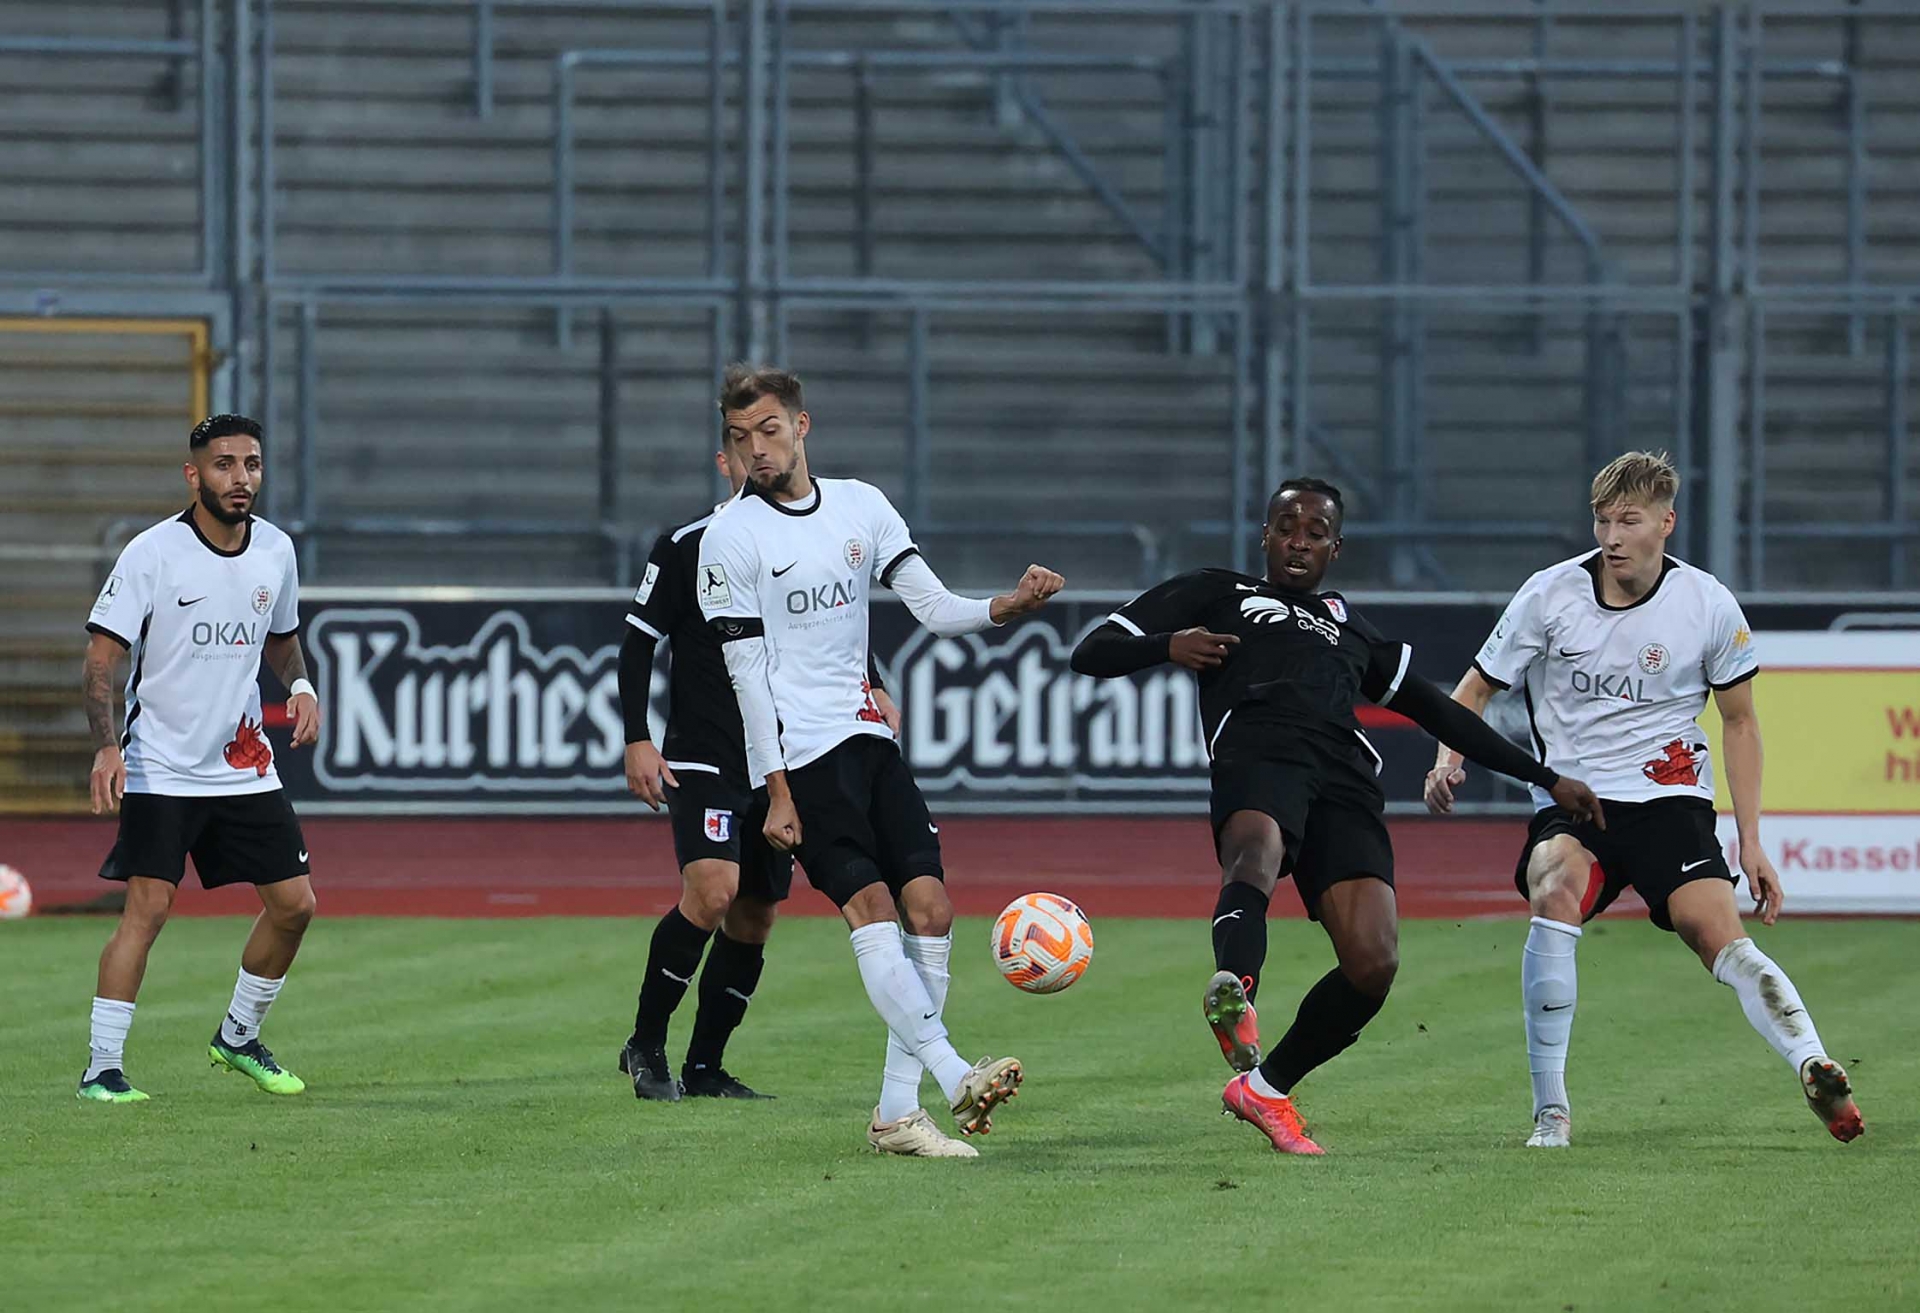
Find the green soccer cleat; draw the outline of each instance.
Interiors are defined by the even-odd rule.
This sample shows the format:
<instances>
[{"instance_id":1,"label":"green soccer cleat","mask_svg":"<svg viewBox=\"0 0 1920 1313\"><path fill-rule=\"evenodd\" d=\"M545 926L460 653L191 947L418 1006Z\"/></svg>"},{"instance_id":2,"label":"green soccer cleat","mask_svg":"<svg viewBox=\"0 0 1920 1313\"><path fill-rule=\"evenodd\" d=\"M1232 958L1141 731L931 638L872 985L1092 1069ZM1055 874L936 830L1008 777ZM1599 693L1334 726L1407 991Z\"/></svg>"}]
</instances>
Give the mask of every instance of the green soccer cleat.
<instances>
[{"instance_id":1,"label":"green soccer cleat","mask_svg":"<svg viewBox=\"0 0 1920 1313\"><path fill-rule=\"evenodd\" d=\"M118 1104L143 1102L150 1100L147 1094L132 1087L119 1068L110 1068L103 1071L91 1080L83 1078L76 1092L78 1100Z\"/></svg>"},{"instance_id":2,"label":"green soccer cleat","mask_svg":"<svg viewBox=\"0 0 1920 1313\"><path fill-rule=\"evenodd\" d=\"M214 1068L222 1067L249 1076L262 1091L270 1094L288 1096L301 1094L305 1088L304 1082L294 1074L281 1068L269 1050L256 1038L239 1047L228 1046L217 1031L208 1049Z\"/></svg>"}]
</instances>

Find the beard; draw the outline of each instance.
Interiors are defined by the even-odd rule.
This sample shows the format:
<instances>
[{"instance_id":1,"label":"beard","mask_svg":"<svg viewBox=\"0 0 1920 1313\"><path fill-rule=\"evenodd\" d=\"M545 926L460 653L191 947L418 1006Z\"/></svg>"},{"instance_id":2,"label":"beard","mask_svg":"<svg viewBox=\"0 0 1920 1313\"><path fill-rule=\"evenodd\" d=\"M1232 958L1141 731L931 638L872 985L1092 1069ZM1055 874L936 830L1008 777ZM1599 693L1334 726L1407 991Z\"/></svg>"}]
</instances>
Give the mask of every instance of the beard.
<instances>
[{"instance_id":1,"label":"beard","mask_svg":"<svg viewBox=\"0 0 1920 1313\"><path fill-rule=\"evenodd\" d=\"M214 493L203 484L199 490L199 501L207 513L223 524L236 525L243 523L249 518L251 501L247 510L234 510L225 505L222 496Z\"/></svg>"}]
</instances>

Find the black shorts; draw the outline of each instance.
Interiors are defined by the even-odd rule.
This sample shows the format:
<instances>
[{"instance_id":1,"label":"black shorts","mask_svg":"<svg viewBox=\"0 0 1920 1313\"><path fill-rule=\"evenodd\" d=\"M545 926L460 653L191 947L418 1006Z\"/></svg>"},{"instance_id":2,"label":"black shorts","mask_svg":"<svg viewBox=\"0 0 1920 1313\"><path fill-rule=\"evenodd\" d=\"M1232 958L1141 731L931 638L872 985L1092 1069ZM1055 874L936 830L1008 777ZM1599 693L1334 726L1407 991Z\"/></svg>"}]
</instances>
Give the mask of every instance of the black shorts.
<instances>
[{"instance_id":1,"label":"black shorts","mask_svg":"<svg viewBox=\"0 0 1920 1313\"><path fill-rule=\"evenodd\" d=\"M811 884L842 909L862 889L882 881L896 898L909 881L924 876L944 879L938 831L896 743L873 735L857 734L814 761L788 772L788 781L801 824L802 842L797 854Z\"/></svg>"},{"instance_id":2,"label":"black shorts","mask_svg":"<svg viewBox=\"0 0 1920 1313\"><path fill-rule=\"evenodd\" d=\"M731 780L716 773L683 769L675 772L680 786L666 790L677 863L682 870L696 861L715 860L739 865L738 893L767 902L785 901L791 890L793 858L774 849L764 837L763 829L768 807L766 789L750 790L743 781Z\"/></svg>"},{"instance_id":3,"label":"black shorts","mask_svg":"<svg viewBox=\"0 0 1920 1313\"><path fill-rule=\"evenodd\" d=\"M1674 929L1666 906L1671 893L1680 886L1701 879L1735 880L1716 836L1714 806L1705 799L1674 797L1641 802L1602 801L1608 828L1604 832L1590 823L1576 823L1559 807L1543 809L1533 816L1515 871L1515 885L1524 898L1528 894L1527 869L1534 848L1548 839L1563 834L1572 836L1596 858L1580 903L1583 923L1602 912L1626 887L1632 887L1648 905L1650 921L1664 931Z\"/></svg>"},{"instance_id":4,"label":"black shorts","mask_svg":"<svg viewBox=\"0 0 1920 1313\"><path fill-rule=\"evenodd\" d=\"M1286 850L1281 875L1292 876L1310 917L1318 921L1319 898L1331 885L1358 878L1378 878L1393 888L1393 852L1383 818L1384 798L1371 772L1372 760L1356 741L1351 751L1276 732L1263 734L1258 742L1222 746L1212 764L1210 809L1217 856L1220 833L1228 818L1237 811L1261 812L1273 818L1282 830Z\"/></svg>"},{"instance_id":5,"label":"black shorts","mask_svg":"<svg viewBox=\"0 0 1920 1313\"><path fill-rule=\"evenodd\" d=\"M297 817L283 790L238 795L192 796L128 793L122 799L117 839L100 872L101 878L123 882L134 876L162 879L177 887L183 880L186 856L191 855L203 889L235 884L267 885L310 874L307 846Z\"/></svg>"}]
</instances>

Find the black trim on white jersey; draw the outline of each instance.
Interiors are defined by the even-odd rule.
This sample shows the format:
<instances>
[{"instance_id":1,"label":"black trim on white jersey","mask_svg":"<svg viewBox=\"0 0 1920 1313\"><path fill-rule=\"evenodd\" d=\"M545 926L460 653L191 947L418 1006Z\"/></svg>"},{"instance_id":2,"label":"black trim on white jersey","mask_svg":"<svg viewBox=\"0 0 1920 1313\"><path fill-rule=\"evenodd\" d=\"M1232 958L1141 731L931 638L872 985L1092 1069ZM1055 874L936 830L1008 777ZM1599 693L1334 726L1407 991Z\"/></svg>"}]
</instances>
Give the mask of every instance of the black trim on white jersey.
<instances>
[{"instance_id":1,"label":"black trim on white jersey","mask_svg":"<svg viewBox=\"0 0 1920 1313\"><path fill-rule=\"evenodd\" d=\"M278 639L290 638L299 634L301 628L297 623L292 629L282 632L269 632L268 637Z\"/></svg>"},{"instance_id":2,"label":"black trim on white jersey","mask_svg":"<svg viewBox=\"0 0 1920 1313\"><path fill-rule=\"evenodd\" d=\"M764 623L759 617L746 617L720 616L708 621L721 644L749 638L763 638L765 634Z\"/></svg>"},{"instance_id":3,"label":"black trim on white jersey","mask_svg":"<svg viewBox=\"0 0 1920 1313\"><path fill-rule=\"evenodd\" d=\"M1500 691L1507 691L1511 685L1491 675L1476 658L1472 663L1472 668L1487 682Z\"/></svg>"},{"instance_id":4,"label":"black trim on white jersey","mask_svg":"<svg viewBox=\"0 0 1920 1313\"><path fill-rule=\"evenodd\" d=\"M880 576L881 586L891 589L896 572L911 558L921 554L917 545L910 545L899 553L885 566Z\"/></svg>"},{"instance_id":5,"label":"black trim on white jersey","mask_svg":"<svg viewBox=\"0 0 1920 1313\"><path fill-rule=\"evenodd\" d=\"M242 542L238 548L230 550L218 547L207 538L194 517L192 508L190 507L177 518L190 527L203 546L218 556L229 558L237 557L245 553L251 544L253 524L253 518L250 514L246 519Z\"/></svg>"},{"instance_id":6,"label":"black trim on white jersey","mask_svg":"<svg viewBox=\"0 0 1920 1313\"><path fill-rule=\"evenodd\" d=\"M132 644L129 640L117 633L95 622L89 622L84 626L88 632L105 636L120 644L124 649L131 650Z\"/></svg>"},{"instance_id":7,"label":"black trim on white jersey","mask_svg":"<svg viewBox=\"0 0 1920 1313\"><path fill-rule=\"evenodd\" d=\"M1538 729L1536 711L1530 688L1523 683L1522 688L1524 703L1528 719L1530 734L1533 741L1538 759L1544 764L1547 759L1547 748Z\"/></svg>"},{"instance_id":8,"label":"black trim on white jersey","mask_svg":"<svg viewBox=\"0 0 1920 1313\"><path fill-rule=\"evenodd\" d=\"M763 491L749 482L748 487L752 488L754 494L760 497L777 512L792 517L803 517L813 514L818 510L824 499L822 484L817 479L813 479L814 500L804 508L796 509L779 501L770 493Z\"/></svg>"},{"instance_id":9,"label":"black trim on white jersey","mask_svg":"<svg viewBox=\"0 0 1920 1313\"><path fill-rule=\"evenodd\" d=\"M123 752L130 746L132 726L139 717L142 705L138 699L138 691L143 672L146 649L145 644L152 617L150 612L142 623L140 638L142 650L136 661L126 696L128 707L120 743Z\"/></svg>"},{"instance_id":10,"label":"black trim on white jersey","mask_svg":"<svg viewBox=\"0 0 1920 1313\"><path fill-rule=\"evenodd\" d=\"M1721 692L1729 690L1754 678L1760 672L1757 665L1725 683L1715 683L1709 682L1709 687L1716 692Z\"/></svg>"},{"instance_id":11,"label":"black trim on white jersey","mask_svg":"<svg viewBox=\"0 0 1920 1313\"><path fill-rule=\"evenodd\" d=\"M1666 577L1675 569L1677 563L1670 557L1663 556L1661 572L1652 585L1644 595L1623 606L1611 605L1604 600L1600 571L1604 553L1597 550L1580 564L1589 575L1592 583L1595 602L1604 610L1617 613L1630 610L1649 602L1659 590Z\"/></svg>"}]
</instances>

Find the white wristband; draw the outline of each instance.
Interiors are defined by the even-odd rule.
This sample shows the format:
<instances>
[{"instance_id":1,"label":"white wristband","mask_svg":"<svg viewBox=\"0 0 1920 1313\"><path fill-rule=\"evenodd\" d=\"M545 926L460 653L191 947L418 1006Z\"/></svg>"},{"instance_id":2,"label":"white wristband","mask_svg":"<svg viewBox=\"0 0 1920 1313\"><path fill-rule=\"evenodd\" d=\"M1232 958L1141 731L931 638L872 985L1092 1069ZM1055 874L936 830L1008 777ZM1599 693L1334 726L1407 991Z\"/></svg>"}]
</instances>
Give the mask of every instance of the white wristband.
<instances>
[{"instance_id":1,"label":"white wristband","mask_svg":"<svg viewBox=\"0 0 1920 1313\"><path fill-rule=\"evenodd\" d=\"M304 694L317 699L317 693L314 686L309 679L303 677L295 680L288 688L289 698Z\"/></svg>"}]
</instances>

